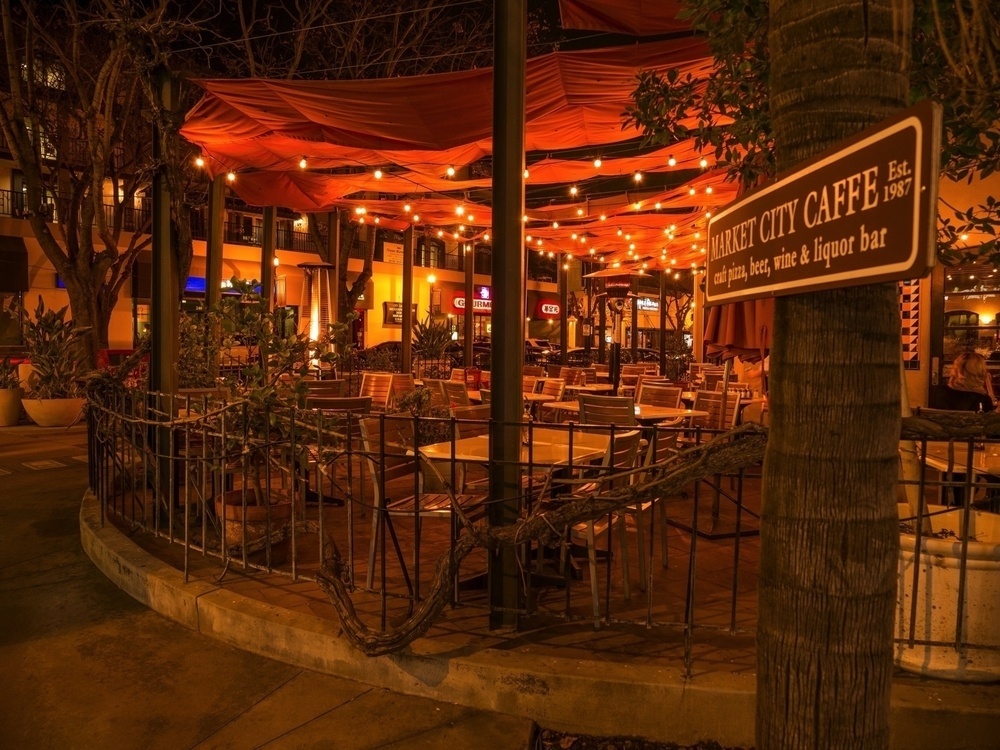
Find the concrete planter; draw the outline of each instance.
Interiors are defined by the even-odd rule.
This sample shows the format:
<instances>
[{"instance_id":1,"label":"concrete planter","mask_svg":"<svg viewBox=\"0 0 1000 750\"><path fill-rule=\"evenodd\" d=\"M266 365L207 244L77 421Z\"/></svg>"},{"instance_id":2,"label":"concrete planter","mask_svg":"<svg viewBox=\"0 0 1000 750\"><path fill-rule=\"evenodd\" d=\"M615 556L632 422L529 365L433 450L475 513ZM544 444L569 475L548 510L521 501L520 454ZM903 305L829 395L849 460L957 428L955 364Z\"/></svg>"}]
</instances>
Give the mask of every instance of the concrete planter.
<instances>
[{"instance_id":1,"label":"concrete planter","mask_svg":"<svg viewBox=\"0 0 1000 750\"><path fill-rule=\"evenodd\" d=\"M953 644L956 635L962 543L955 538L921 538L921 552L916 552L916 536L902 533L899 559L895 635L902 640L908 638L913 600L917 599L915 639ZM974 510L968 527L971 540L968 544L964 596L964 614L961 626L962 642L982 646L1000 647L1000 515ZM968 682L987 682L1000 680L1000 650L970 647L956 649L951 645L926 646L918 644L911 648L905 641L895 645L895 663L906 671L937 678ZM957 509L931 518L933 531L938 534L943 528L961 533L963 510ZM920 565L917 591L913 590L914 565ZM905 505L900 507L901 516L910 515ZM944 510L939 506L929 506L931 511Z\"/></svg>"},{"instance_id":2,"label":"concrete planter","mask_svg":"<svg viewBox=\"0 0 1000 750\"><path fill-rule=\"evenodd\" d=\"M21 414L23 392L21 388L15 388L11 389L0 389L0 427L12 426L18 424Z\"/></svg>"},{"instance_id":3,"label":"concrete planter","mask_svg":"<svg viewBox=\"0 0 1000 750\"><path fill-rule=\"evenodd\" d=\"M67 427L75 424L81 418L86 399L82 398L38 399L23 398L22 403L30 419L40 427Z\"/></svg>"}]
</instances>

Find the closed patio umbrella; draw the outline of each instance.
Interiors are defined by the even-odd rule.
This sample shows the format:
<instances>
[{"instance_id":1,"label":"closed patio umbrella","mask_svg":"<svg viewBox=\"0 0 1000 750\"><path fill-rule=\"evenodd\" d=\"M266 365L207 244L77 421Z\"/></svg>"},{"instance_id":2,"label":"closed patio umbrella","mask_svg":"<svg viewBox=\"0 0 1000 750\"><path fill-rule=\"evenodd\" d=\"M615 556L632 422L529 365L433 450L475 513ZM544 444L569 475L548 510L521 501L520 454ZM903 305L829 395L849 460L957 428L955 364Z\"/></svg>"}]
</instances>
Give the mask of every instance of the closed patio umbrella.
<instances>
[{"instance_id":1,"label":"closed patio umbrella","mask_svg":"<svg viewBox=\"0 0 1000 750\"><path fill-rule=\"evenodd\" d=\"M745 362L763 361L769 351L774 315L774 298L764 298L714 306L710 308L705 327L704 339L707 357L723 359L726 363L723 390L727 391L732 365L732 359L738 357ZM767 393L767 379L762 373L761 391Z\"/></svg>"}]
</instances>

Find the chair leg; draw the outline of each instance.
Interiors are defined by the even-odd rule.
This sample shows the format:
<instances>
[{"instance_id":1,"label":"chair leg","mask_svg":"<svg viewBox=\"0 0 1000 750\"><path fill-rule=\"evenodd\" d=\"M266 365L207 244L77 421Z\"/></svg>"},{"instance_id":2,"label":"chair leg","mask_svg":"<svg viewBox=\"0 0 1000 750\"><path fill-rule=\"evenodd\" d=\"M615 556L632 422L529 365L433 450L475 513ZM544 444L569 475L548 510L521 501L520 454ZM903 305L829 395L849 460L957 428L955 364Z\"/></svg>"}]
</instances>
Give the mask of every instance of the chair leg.
<instances>
[{"instance_id":1,"label":"chair leg","mask_svg":"<svg viewBox=\"0 0 1000 750\"><path fill-rule=\"evenodd\" d=\"M611 526L609 526L609 540L614 528L617 527L621 552L621 565L623 577L623 587L624 597L626 601L631 601L630 580L630 567L627 543L627 527L626 518L624 513L617 513L612 516ZM608 565L612 565L612 560L609 555Z\"/></svg>"},{"instance_id":2,"label":"chair leg","mask_svg":"<svg viewBox=\"0 0 1000 750\"><path fill-rule=\"evenodd\" d=\"M380 536L380 531L379 518L382 509L379 506L372 509L372 528L367 575L367 587L369 590L373 589L376 553Z\"/></svg>"},{"instance_id":3,"label":"chair leg","mask_svg":"<svg viewBox=\"0 0 1000 750\"><path fill-rule=\"evenodd\" d=\"M659 504L660 523L661 564L664 569L668 568L668 552L667 529L668 528L666 510L666 504L663 498L659 498Z\"/></svg>"},{"instance_id":4,"label":"chair leg","mask_svg":"<svg viewBox=\"0 0 1000 750\"><path fill-rule=\"evenodd\" d=\"M594 524L593 521L587 521L587 542L589 571L595 623L595 627L599 627L600 623L599 594L597 576L596 544Z\"/></svg>"},{"instance_id":5,"label":"chair leg","mask_svg":"<svg viewBox=\"0 0 1000 750\"><path fill-rule=\"evenodd\" d=\"M646 552L643 512L641 503L637 503L636 508L636 531L638 550L638 564L640 580L639 590L645 592L647 588ZM623 556L627 554L627 549L623 547ZM623 527L625 519L623 515ZM626 541L623 536L623 543Z\"/></svg>"}]
</instances>

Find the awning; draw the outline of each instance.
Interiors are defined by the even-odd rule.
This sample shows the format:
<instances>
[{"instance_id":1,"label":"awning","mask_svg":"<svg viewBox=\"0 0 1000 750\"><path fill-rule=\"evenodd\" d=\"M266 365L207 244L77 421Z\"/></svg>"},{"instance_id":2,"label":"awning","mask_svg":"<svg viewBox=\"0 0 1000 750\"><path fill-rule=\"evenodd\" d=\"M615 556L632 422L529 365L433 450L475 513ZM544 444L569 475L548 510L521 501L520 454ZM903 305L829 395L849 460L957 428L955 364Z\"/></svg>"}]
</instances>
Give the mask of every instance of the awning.
<instances>
[{"instance_id":1,"label":"awning","mask_svg":"<svg viewBox=\"0 0 1000 750\"><path fill-rule=\"evenodd\" d=\"M24 239L18 236L0 236L0 294L8 294L28 291L29 287L28 266L28 255Z\"/></svg>"},{"instance_id":2,"label":"awning","mask_svg":"<svg viewBox=\"0 0 1000 750\"><path fill-rule=\"evenodd\" d=\"M561 27L565 29L595 30L630 34L640 36L677 32L690 29L690 22L677 17L683 5L677 0L560 0Z\"/></svg>"}]
</instances>

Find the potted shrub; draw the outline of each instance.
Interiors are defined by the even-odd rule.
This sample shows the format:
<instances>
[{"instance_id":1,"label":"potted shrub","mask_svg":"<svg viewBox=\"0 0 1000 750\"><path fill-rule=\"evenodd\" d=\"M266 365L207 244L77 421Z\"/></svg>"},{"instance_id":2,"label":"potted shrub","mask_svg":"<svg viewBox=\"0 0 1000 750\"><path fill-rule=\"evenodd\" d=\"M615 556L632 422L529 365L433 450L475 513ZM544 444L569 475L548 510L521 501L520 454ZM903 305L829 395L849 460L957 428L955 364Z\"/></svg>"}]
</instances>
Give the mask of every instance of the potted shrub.
<instances>
[{"instance_id":1,"label":"potted shrub","mask_svg":"<svg viewBox=\"0 0 1000 750\"><path fill-rule=\"evenodd\" d=\"M420 359L420 376L434 379L447 378L450 373L450 361L443 362L446 348L451 342L451 336L447 325L428 318L421 322L416 322L413 327L413 349Z\"/></svg>"},{"instance_id":2,"label":"potted shrub","mask_svg":"<svg viewBox=\"0 0 1000 750\"><path fill-rule=\"evenodd\" d=\"M215 499L216 509L228 547L250 546L288 526L294 513L289 491L272 486L270 479L284 474L287 486L294 486L299 467L306 461L304 432L292 418L297 404L306 392L304 378L317 363L334 364L336 351L319 351L303 333L286 333L283 314L269 309L267 303L255 289L257 282L233 278L230 286L237 294L224 296L216 311L224 347L245 346L247 361L243 367L226 375L223 381L239 407L226 411L226 455L242 455L247 482L242 488L223 493ZM272 564L283 553L279 550L272 558ZM296 446L297 456L290 453L291 446Z\"/></svg>"},{"instance_id":3,"label":"potted shrub","mask_svg":"<svg viewBox=\"0 0 1000 750\"><path fill-rule=\"evenodd\" d=\"M0 426L13 426L19 422L21 413L23 392L20 386L17 367L12 365L9 357L0 361Z\"/></svg>"},{"instance_id":4,"label":"potted shrub","mask_svg":"<svg viewBox=\"0 0 1000 750\"><path fill-rule=\"evenodd\" d=\"M81 418L85 400L82 396L81 377L84 373L80 353L81 339L88 329L76 326L73 321L65 319L69 306L56 310L47 309L40 295L34 318L25 313L23 320L23 335L31 366L26 382L26 392L22 402L29 417L40 426L70 426Z\"/></svg>"}]
</instances>

